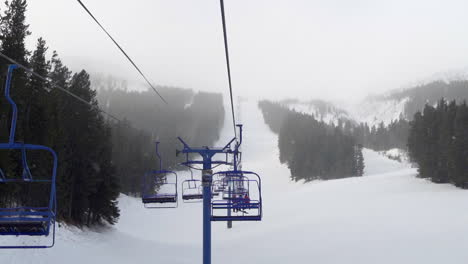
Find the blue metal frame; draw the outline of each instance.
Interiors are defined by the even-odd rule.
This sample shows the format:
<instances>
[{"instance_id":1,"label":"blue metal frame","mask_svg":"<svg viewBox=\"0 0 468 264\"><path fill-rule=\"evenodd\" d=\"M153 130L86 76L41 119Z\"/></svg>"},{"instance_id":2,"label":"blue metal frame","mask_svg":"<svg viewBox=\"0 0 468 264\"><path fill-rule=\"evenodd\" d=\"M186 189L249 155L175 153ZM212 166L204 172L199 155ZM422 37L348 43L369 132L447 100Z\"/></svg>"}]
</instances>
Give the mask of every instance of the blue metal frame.
<instances>
[{"instance_id":1,"label":"blue metal frame","mask_svg":"<svg viewBox=\"0 0 468 264\"><path fill-rule=\"evenodd\" d=\"M162 169L162 159L158 147L160 142L156 142L156 155L159 160L159 170L152 170L144 174L144 179L142 185L142 202L145 208L151 209L174 208L178 208L178 177L176 172ZM173 186L174 191L168 194L166 193L157 193L159 192L153 189L157 186L160 188L166 186ZM167 179L171 174L175 179L171 181Z\"/></svg>"},{"instance_id":2,"label":"blue metal frame","mask_svg":"<svg viewBox=\"0 0 468 264\"><path fill-rule=\"evenodd\" d=\"M13 72L19 66L12 64L8 68L5 90L5 96L12 108L12 118L8 143L0 143L0 149L9 150L20 150L22 154L22 159L23 173L21 178L8 178L0 168L0 183L23 182L43 182L50 183L51 187L49 199L49 203L47 207L28 207L0 208L0 235L31 236L49 236L52 228L52 240L50 245L34 245L30 246L18 245L9 245L11 246L0 245L0 249L9 249L18 248L22 249L43 248L50 248L54 246L55 242L56 216L57 205L56 196L56 175L58 163L58 157L54 150L48 147L39 145L27 144L15 142L15 138L17 122L18 109L16 104L10 96L11 83ZM53 158L52 178L49 180L35 180L32 176L27 163L27 158L26 154L27 150L42 150L47 151L52 154ZM20 227L29 224L33 224L37 227L42 225L41 229L34 231L22 231Z\"/></svg>"},{"instance_id":3,"label":"blue metal frame","mask_svg":"<svg viewBox=\"0 0 468 264\"><path fill-rule=\"evenodd\" d=\"M219 200L213 200L211 206L211 221L261 221L263 213L262 206L262 201L261 178L256 172L235 170L233 171L224 171L215 173L215 175L224 175L228 182L230 183L228 193L229 199ZM258 189L258 200L250 200L247 202L243 201L242 197L237 201L236 195L243 195L248 194L249 198L251 198L251 183ZM236 183L242 183L242 185L247 185L247 189L240 191L236 190ZM239 209L242 211L248 210L248 215L244 212L240 215L230 213L235 209ZM219 215L214 212L221 210L227 210L226 215ZM256 179L251 179L244 175L251 175L256 177Z\"/></svg>"},{"instance_id":4,"label":"blue metal frame","mask_svg":"<svg viewBox=\"0 0 468 264\"><path fill-rule=\"evenodd\" d=\"M181 185L182 189L182 199L184 203L197 203L202 202L203 196L202 184L201 180L196 179L195 180L193 176L193 172L190 168L191 178L187 180L184 180Z\"/></svg>"},{"instance_id":5,"label":"blue metal frame","mask_svg":"<svg viewBox=\"0 0 468 264\"><path fill-rule=\"evenodd\" d=\"M219 164L232 165L227 161L213 161L213 157L218 154L224 154L226 155L235 153L231 148L231 144L237 139L234 138L222 148L197 147L193 148L191 147L178 136L179 141L183 144L183 148L180 152L186 154L186 162L182 163L187 166L194 164L202 164L203 166L202 182L203 190L203 264L211 264L211 204L212 194L211 190L212 178L212 171L211 171L213 164ZM189 161L189 154L198 154L202 157L202 161Z\"/></svg>"},{"instance_id":6,"label":"blue metal frame","mask_svg":"<svg viewBox=\"0 0 468 264\"><path fill-rule=\"evenodd\" d=\"M145 208L151 209L166 208L178 208L177 174L173 171L159 170L153 170L145 173L142 194L142 202ZM175 192L167 193L159 193L153 189L156 185L163 186L173 186ZM173 175L175 181L168 181L167 179L168 175Z\"/></svg>"}]
</instances>

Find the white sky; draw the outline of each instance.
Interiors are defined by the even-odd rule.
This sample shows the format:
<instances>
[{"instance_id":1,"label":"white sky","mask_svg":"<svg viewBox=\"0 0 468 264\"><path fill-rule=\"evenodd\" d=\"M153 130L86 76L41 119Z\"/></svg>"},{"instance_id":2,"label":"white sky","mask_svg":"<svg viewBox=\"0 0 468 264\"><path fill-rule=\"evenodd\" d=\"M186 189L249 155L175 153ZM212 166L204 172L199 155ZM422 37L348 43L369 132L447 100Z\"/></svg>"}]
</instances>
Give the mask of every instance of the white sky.
<instances>
[{"instance_id":1,"label":"white sky","mask_svg":"<svg viewBox=\"0 0 468 264\"><path fill-rule=\"evenodd\" d=\"M436 73L466 69L468 64L468 1L457 0L264 0L225 0L234 90L235 94L276 99L291 97L306 99L317 98L343 100L361 98L370 93L376 93L401 87L429 77ZM124 48L148 76L157 84L179 86L201 90L227 92L227 83L219 4L219 0L82 0ZM91 71L115 75L128 80L143 83L137 73L75 0L29 0L28 20L34 35L30 38L31 46L37 37L43 36L51 48L57 50L64 62L74 70L84 68Z\"/></svg>"}]
</instances>

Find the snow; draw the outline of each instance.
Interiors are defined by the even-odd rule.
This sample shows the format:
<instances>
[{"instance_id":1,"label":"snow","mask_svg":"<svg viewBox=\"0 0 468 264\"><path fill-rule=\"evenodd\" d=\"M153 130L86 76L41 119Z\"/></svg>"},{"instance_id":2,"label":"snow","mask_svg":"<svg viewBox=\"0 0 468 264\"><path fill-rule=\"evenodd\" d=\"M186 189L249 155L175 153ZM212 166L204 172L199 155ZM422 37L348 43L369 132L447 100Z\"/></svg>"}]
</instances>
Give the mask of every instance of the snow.
<instances>
[{"instance_id":1,"label":"snow","mask_svg":"<svg viewBox=\"0 0 468 264\"><path fill-rule=\"evenodd\" d=\"M404 117L405 105L409 101L409 97L400 100L390 99L384 99L368 98L364 101L356 105L352 105L348 110L353 119L360 123L367 123L369 127L378 126L382 122L387 126L393 121L400 119L400 115Z\"/></svg>"},{"instance_id":2,"label":"snow","mask_svg":"<svg viewBox=\"0 0 468 264\"><path fill-rule=\"evenodd\" d=\"M314 116L314 118L327 124L338 125L339 120L350 120L351 118L346 111L339 109L334 107L332 103L325 103L329 104L325 112L320 111L317 107L313 102L296 102L292 103L283 103L288 109L293 110L297 112Z\"/></svg>"},{"instance_id":3,"label":"snow","mask_svg":"<svg viewBox=\"0 0 468 264\"><path fill-rule=\"evenodd\" d=\"M407 151L402 149L397 148L393 148L393 149L386 150L384 151L380 151L379 154L383 155L393 160L396 160L402 162L409 162L409 157Z\"/></svg>"},{"instance_id":4,"label":"snow","mask_svg":"<svg viewBox=\"0 0 468 264\"><path fill-rule=\"evenodd\" d=\"M326 263L373 263L466 263L468 238L468 192L446 184L434 184L416 177L416 171L405 162L396 162L370 150L364 149L366 166L365 176L328 181L316 181L305 184L290 181L288 168L278 162L277 137L266 126L254 101L248 101L242 106L245 128L244 147L244 169L260 172L263 182L264 220L260 222L233 223L235 228L228 230L225 223L213 223L213 263ZM144 209L139 199L122 195L118 203L123 212L119 223L114 226L100 230L81 230L71 227L62 227L58 229L56 247L46 250L3 250L0 255L0 263L45 263L49 264L78 263L201 263L201 204L180 204L178 209ZM231 120L227 118L222 143L232 136ZM11 238L0 238L1 244ZM190 177L186 171L182 177Z\"/></svg>"},{"instance_id":5,"label":"snow","mask_svg":"<svg viewBox=\"0 0 468 264\"><path fill-rule=\"evenodd\" d=\"M298 112L314 116L317 120L322 121L328 124L332 124L337 125L339 121L351 120L357 123L367 123L370 127L377 126L382 122L387 126L393 121L398 120L403 116L404 118L405 106L409 102L409 97L399 100L384 98L369 97L362 101L357 103L353 102L322 102L327 108L321 111L313 101L309 102L297 101L287 102L283 102L283 105L289 109Z\"/></svg>"}]
</instances>

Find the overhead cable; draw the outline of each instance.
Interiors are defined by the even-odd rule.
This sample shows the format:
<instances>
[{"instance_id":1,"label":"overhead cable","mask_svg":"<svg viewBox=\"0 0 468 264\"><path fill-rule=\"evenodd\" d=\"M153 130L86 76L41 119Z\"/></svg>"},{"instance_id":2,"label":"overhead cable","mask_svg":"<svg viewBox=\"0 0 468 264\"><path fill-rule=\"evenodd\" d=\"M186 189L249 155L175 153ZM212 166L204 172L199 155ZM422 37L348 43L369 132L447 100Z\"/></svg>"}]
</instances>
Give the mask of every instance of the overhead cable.
<instances>
[{"instance_id":1,"label":"overhead cable","mask_svg":"<svg viewBox=\"0 0 468 264\"><path fill-rule=\"evenodd\" d=\"M235 137L237 138L237 133L235 115L234 107L233 94L231 75L231 69L230 67L229 52L226 25L225 17L224 4L224 0L220 0L221 13L223 30L224 42L226 61L227 70L229 86L230 98L232 117L234 132Z\"/></svg>"},{"instance_id":2,"label":"overhead cable","mask_svg":"<svg viewBox=\"0 0 468 264\"><path fill-rule=\"evenodd\" d=\"M164 103L168 104L166 100L164 98L151 83L136 64L112 36L108 32L101 24L85 5L83 3L81 0L77 0L78 2L90 16L98 25L107 35L113 42L129 61L139 73L143 78L146 82L161 99Z\"/></svg>"},{"instance_id":3,"label":"overhead cable","mask_svg":"<svg viewBox=\"0 0 468 264\"><path fill-rule=\"evenodd\" d=\"M115 120L120 122L121 120L116 117L113 115L103 110L97 106L89 102L75 94L71 92L67 89L57 84L48 78L41 75L33 71L33 69L27 67L19 63L13 59L1 52L0 53L0 57L1 57L9 61L10 63L15 64L20 68L31 74L36 77L50 84L51 86L56 88L64 92L70 96L85 104L86 104L92 108L93 108Z\"/></svg>"}]
</instances>

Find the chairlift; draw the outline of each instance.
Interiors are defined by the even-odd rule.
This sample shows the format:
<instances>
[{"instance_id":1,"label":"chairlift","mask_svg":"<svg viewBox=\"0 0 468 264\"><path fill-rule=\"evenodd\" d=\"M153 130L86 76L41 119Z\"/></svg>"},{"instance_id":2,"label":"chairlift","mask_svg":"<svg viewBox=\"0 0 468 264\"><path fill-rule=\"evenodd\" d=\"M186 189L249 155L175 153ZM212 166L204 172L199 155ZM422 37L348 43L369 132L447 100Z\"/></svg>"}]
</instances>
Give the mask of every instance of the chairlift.
<instances>
[{"instance_id":1,"label":"chairlift","mask_svg":"<svg viewBox=\"0 0 468 264\"><path fill-rule=\"evenodd\" d=\"M227 176L223 179L226 184L226 187L224 187L223 195L223 199L227 200L234 199L238 197L242 197L249 196L249 184L248 177L244 176L242 172L234 173L233 174L232 171L227 174Z\"/></svg>"},{"instance_id":2,"label":"chairlift","mask_svg":"<svg viewBox=\"0 0 468 264\"><path fill-rule=\"evenodd\" d=\"M48 202L42 206L15 205L14 207L4 207L0 208L0 235L7 236L42 236L47 237L52 236L50 244L24 245L0 245L0 248L6 249L17 248L50 248L54 246L55 242L56 203L56 176L58 160L57 155L54 150L48 147L40 145L28 144L20 142L15 142L18 109L16 104L10 96L10 90L13 71L19 66L12 64L8 68L5 90L5 96L12 108L12 114L9 138L8 143L0 143L0 150L17 151L21 152L22 175L19 177L9 176L0 169L0 184L22 183L31 186L36 186L36 183L45 184L50 186L50 192L47 198ZM27 151L45 151L51 153L53 160L50 178L45 179L41 178L33 177L28 165Z\"/></svg>"},{"instance_id":3,"label":"chairlift","mask_svg":"<svg viewBox=\"0 0 468 264\"><path fill-rule=\"evenodd\" d=\"M142 196L142 201L146 209L147 208L176 208L178 204L177 183L177 175L174 171L156 170L145 173L145 179L143 187Z\"/></svg>"},{"instance_id":4,"label":"chairlift","mask_svg":"<svg viewBox=\"0 0 468 264\"><path fill-rule=\"evenodd\" d=\"M213 181L213 186L212 191L217 193L226 191L225 190L228 185L227 178L225 177L221 177L218 179Z\"/></svg>"},{"instance_id":5,"label":"chairlift","mask_svg":"<svg viewBox=\"0 0 468 264\"><path fill-rule=\"evenodd\" d=\"M219 195L219 194L225 190L224 186L222 186L222 184L221 180L216 180L212 182L212 194L215 196Z\"/></svg>"},{"instance_id":6,"label":"chairlift","mask_svg":"<svg viewBox=\"0 0 468 264\"><path fill-rule=\"evenodd\" d=\"M193 174L193 172L190 168L191 178L182 182L182 198L184 202L201 202L203 198L203 191L202 184L200 180L194 179Z\"/></svg>"},{"instance_id":7,"label":"chairlift","mask_svg":"<svg viewBox=\"0 0 468 264\"><path fill-rule=\"evenodd\" d=\"M262 217L262 206L261 183L261 178L257 173L248 171L226 171L216 173L224 176L228 183L227 191L223 192L223 199L219 200L213 200L211 206L211 221L261 221Z\"/></svg>"},{"instance_id":8,"label":"chairlift","mask_svg":"<svg viewBox=\"0 0 468 264\"><path fill-rule=\"evenodd\" d=\"M142 195L142 202L146 208L156 209L157 208L177 208L178 204L177 177L178 179L177 173L173 171L166 170L162 170L162 160L160 155L158 149L159 142L156 142L156 154L159 159L159 166L160 170L152 170L146 173L145 173L143 182Z\"/></svg>"}]
</instances>

